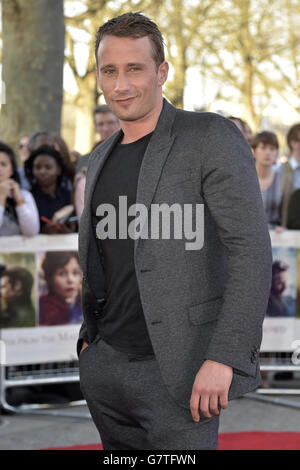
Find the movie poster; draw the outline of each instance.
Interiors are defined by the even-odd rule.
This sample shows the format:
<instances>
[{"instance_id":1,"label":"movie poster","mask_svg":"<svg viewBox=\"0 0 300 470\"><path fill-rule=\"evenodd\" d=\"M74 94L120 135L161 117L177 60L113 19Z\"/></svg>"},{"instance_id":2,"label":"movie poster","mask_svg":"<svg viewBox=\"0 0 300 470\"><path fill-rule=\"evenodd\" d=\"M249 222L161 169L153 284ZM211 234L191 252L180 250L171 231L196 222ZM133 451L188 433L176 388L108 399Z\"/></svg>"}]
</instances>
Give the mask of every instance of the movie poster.
<instances>
[{"instance_id":1,"label":"movie poster","mask_svg":"<svg viewBox=\"0 0 300 470\"><path fill-rule=\"evenodd\" d=\"M36 274L36 266L35 253L8 253L0 254L0 328L4 329L9 328L16 328L35 327L37 323L37 307Z\"/></svg>"},{"instance_id":2,"label":"movie poster","mask_svg":"<svg viewBox=\"0 0 300 470\"><path fill-rule=\"evenodd\" d=\"M296 293L297 271L297 255L299 250L293 247L289 248L285 247L274 247L272 251L273 255L272 272L272 281L270 295L267 308L266 317L276 318L280 317L289 318L296 316Z\"/></svg>"},{"instance_id":3,"label":"movie poster","mask_svg":"<svg viewBox=\"0 0 300 470\"><path fill-rule=\"evenodd\" d=\"M81 308L81 296L82 274L78 260L78 234L66 235L41 235L29 239L20 236L10 237L1 237L0 260L0 331L2 343L5 347L6 365L29 364L77 360L76 344L83 319ZM272 282L265 320L263 326L263 338L261 351L291 351L295 340L300 340L300 232L287 232L279 235L271 234L273 250Z\"/></svg>"},{"instance_id":4,"label":"movie poster","mask_svg":"<svg viewBox=\"0 0 300 470\"><path fill-rule=\"evenodd\" d=\"M8 237L1 237L0 268L0 336L3 353L0 361L8 365L29 364L77 360L76 344L83 319L81 304L82 272L79 265L77 248L78 244L78 235L74 234L54 236L40 235L29 239L20 236Z\"/></svg>"},{"instance_id":5,"label":"movie poster","mask_svg":"<svg viewBox=\"0 0 300 470\"><path fill-rule=\"evenodd\" d=\"M83 320L81 304L82 273L78 259L78 253L74 251L50 251L38 253L37 257L38 261L38 279L39 305L38 326L52 326L72 324L81 324Z\"/></svg>"}]
</instances>

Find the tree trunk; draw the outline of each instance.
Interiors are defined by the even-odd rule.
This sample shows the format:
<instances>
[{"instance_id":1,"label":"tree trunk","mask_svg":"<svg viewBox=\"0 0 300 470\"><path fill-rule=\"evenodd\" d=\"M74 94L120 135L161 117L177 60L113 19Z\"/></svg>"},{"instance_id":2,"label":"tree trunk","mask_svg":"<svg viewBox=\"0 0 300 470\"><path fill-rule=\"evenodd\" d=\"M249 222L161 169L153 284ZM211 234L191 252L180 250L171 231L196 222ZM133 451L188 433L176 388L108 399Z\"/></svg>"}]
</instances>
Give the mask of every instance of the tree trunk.
<instances>
[{"instance_id":1,"label":"tree trunk","mask_svg":"<svg viewBox=\"0 0 300 470\"><path fill-rule=\"evenodd\" d=\"M0 139L15 147L20 137L37 131L44 130L55 133L60 133L62 100L64 53L64 19L63 0L2 0L3 56L3 66L2 79L6 86L6 104L1 108Z\"/></svg>"}]
</instances>

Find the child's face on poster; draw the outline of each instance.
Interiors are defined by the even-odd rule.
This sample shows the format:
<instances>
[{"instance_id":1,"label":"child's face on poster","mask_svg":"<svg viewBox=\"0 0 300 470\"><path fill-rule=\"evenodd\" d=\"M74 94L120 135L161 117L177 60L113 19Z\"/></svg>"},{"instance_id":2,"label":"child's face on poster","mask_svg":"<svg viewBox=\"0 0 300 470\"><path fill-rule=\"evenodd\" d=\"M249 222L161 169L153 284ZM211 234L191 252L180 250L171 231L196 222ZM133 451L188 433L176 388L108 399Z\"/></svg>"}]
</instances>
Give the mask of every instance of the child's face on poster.
<instances>
[{"instance_id":1,"label":"child's face on poster","mask_svg":"<svg viewBox=\"0 0 300 470\"><path fill-rule=\"evenodd\" d=\"M53 294L54 294L66 303L71 304L75 302L77 296L80 292L81 285L82 279L82 273L79 265L76 258L71 258L69 262L63 267L58 269L55 273L52 279L51 285Z\"/></svg>"}]
</instances>

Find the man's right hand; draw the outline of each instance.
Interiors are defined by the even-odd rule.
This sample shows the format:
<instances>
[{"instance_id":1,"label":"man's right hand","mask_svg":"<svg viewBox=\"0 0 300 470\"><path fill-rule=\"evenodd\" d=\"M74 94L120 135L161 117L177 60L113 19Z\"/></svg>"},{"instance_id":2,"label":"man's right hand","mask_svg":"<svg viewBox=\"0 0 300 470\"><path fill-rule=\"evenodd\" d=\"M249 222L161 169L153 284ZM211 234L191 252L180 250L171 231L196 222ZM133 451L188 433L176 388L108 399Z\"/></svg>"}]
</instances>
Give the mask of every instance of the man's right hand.
<instances>
[{"instance_id":1,"label":"man's right hand","mask_svg":"<svg viewBox=\"0 0 300 470\"><path fill-rule=\"evenodd\" d=\"M80 352L80 355L84 349L88 346L88 343L84 341L83 340L83 344Z\"/></svg>"}]
</instances>

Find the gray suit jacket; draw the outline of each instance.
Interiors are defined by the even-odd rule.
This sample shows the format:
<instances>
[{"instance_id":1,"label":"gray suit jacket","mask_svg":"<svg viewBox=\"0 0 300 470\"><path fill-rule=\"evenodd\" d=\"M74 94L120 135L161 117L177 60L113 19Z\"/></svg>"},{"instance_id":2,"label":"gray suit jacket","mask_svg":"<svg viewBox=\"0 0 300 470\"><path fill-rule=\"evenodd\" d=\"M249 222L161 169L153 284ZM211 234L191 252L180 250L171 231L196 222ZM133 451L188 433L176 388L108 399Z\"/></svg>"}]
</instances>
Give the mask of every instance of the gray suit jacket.
<instances>
[{"instance_id":1,"label":"gray suit jacket","mask_svg":"<svg viewBox=\"0 0 300 470\"><path fill-rule=\"evenodd\" d=\"M199 250L185 250L185 239L139 239L135 240L134 261L140 296L147 326L164 382L170 393L179 405L188 408L194 379L204 360L209 359L234 367L234 375L229 394L229 400L257 388L261 382L258 355L262 337L262 325L267 305L271 282L272 251L268 229L252 153L242 134L229 120L213 113L197 113L178 110L164 99L163 110L144 156L138 180L137 203L142 203L149 209L151 203L204 204L204 247ZM80 223L79 254L83 275L83 304L84 322L81 328L77 346L79 351L84 338L89 344L95 339L97 332L97 300L105 296L103 275L91 222L91 199L95 184L105 161L122 131L119 131L95 150L90 159L88 168L84 209Z\"/></svg>"}]
</instances>

